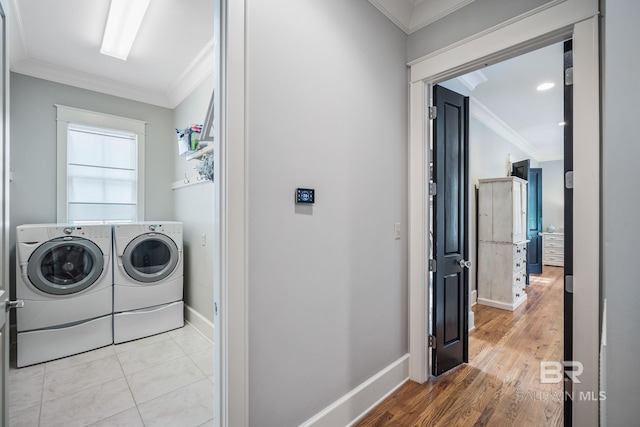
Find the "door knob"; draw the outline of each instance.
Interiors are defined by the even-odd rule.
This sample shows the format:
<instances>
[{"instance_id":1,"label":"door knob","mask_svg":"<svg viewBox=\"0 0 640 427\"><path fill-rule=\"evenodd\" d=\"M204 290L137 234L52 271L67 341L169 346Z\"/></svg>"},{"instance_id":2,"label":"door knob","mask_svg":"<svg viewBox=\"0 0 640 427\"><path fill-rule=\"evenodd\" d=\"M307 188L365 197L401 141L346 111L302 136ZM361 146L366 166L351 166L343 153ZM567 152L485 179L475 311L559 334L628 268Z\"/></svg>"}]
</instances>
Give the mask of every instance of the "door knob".
<instances>
[{"instance_id":1,"label":"door knob","mask_svg":"<svg viewBox=\"0 0 640 427\"><path fill-rule=\"evenodd\" d=\"M469 269L471 266L471 261L467 261L467 260L462 259L458 261L458 263L461 268L465 268Z\"/></svg>"},{"instance_id":2,"label":"door knob","mask_svg":"<svg viewBox=\"0 0 640 427\"><path fill-rule=\"evenodd\" d=\"M21 300L8 301L10 300L6 301L5 309L7 312L12 309L20 308L24 307L24 302L25 301Z\"/></svg>"}]
</instances>

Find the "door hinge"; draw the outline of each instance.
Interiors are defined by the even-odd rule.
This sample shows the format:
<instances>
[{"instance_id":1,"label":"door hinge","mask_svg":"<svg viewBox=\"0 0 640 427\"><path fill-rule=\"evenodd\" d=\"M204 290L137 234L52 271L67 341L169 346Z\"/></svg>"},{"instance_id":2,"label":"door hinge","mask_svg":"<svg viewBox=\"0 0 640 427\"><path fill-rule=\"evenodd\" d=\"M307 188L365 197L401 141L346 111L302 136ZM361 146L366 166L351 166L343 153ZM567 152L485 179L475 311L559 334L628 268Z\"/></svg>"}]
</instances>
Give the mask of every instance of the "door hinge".
<instances>
[{"instance_id":1,"label":"door hinge","mask_svg":"<svg viewBox=\"0 0 640 427\"><path fill-rule=\"evenodd\" d=\"M565 185L566 189L573 189L574 187L573 171L568 171L566 172L565 173Z\"/></svg>"},{"instance_id":2,"label":"door hinge","mask_svg":"<svg viewBox=\"0 0 640 427\"><path fill-rule=\"evenodd\" d=\"M429 192L429 196L433 196L437 195L437 184L434 182L430 182L428 192Z\"/></svg>"},{"instance_id":3,"label":"door hinge","mask_svg":"<svg viewBox=\"0 0 640 427\"><path fill-rule=\"evenodd\" d=\"M428 338L428 344L430 348L436 349L436 337L432 335L429 335Z\"/></svg>"},{"instance_id":4,"label":"door hinge","mask_svg":"<svg viewBox=\"0 0 640 427\"><path fill-rule=\"evenodd\" d=\"M218 313L218 307L217 302L214 302L214 315L217 315Z\"/></svg>"},{"instance_id":5,"label":"door hinge","mask_svg":"<svg viewBox=\"0 0 640 427\"><path fill-rule=\"evenodd\" d=\"M573 84L573 67L572 67L565 69L565 85L569 86Z\"/></svg>"},{"instance_id":6,"label":"door hinge","mask_svg":"<svg viewBox=\"0 0 640 427\"><path fill-rule=\"evenodd\" d=\"M429 259L428 265L430 273L431 272L436 272L437 268L437 264L435 259Z\"/></svg>"},{"instance_id":7,"label":"door hinge","mask_svg":"<svg viewBox=\"0 0 640 427\"><path fill-rule=\"evenodd\" d=\"M437 107L435 106L430 106L428 109L428 118L431 120L433 120L437 118Z\"/></svg>"},{"instance_id":8,"label":"door hinge","mask_svg":"<svg viewBox=\"0 0 640 427\"><path fill-rule=\"evenodd\" d=\"M573 294L574 290L574 282L573 277L572 275L568 275L566 276L565 277L565 288L566 292Z\"/></svg>"}]
</instances>

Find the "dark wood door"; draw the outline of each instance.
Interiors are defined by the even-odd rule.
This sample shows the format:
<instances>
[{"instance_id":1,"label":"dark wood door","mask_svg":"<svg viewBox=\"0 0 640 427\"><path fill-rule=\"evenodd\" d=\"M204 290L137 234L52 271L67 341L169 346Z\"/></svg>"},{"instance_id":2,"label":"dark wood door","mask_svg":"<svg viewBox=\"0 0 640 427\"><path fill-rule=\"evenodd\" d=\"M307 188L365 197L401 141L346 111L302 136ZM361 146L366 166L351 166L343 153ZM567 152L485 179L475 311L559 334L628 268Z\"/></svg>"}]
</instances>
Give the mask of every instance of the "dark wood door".
<instances>
[{"instance_id":1,"label":"dark wood door","mask_svg":"<svg viewBox=\"0 0 640 427\"><path fill-rule=\"evenodd\" d=\"M530 158L522 161L516 162L512 164L512 168L511 175L518 177L525 180L529 180Z\"/></svg>"},{"instance_id":2,"label":"dark wood door","mask_svg":"<svg viewBox=\"0 0 640 427\"><path fill-rule=\"evenodd\" d=\"M463 363L468 361L468 274L469 268L467 243L468 205L468 98L440 86L434 86L434 103L437 113L433 128L433 163L434 177L437 189L433 202L434 256L436 263L433 286L433 334L435 338L435 347L432 352L433 375L439 375Z\"/></svg>"},{"instance_id":3,"label":"dark wood door","mask_svg":"<svg viewBox=\"0 0 640 427\"><path fill-rule=\"evenodd\" d=\"M529 170L528 189L528 232L527 237L529 241L527 248L527 260L528 274L542 274L542 191L542 168L532 168Z\"/></svg>"},{"instance_id":4,"label":"dark wood door","mask_svg":"<svg viewBox=\"0 0 640 427\"><path fill-rule=\"evenodd\" d=\"M573 185L567 185L566 175L573 172L573 130L572 126L573 110L573 72L568 70L573 70L572 55L572 41L570 40L564 43L564 68L565 72L564 97L564 169L565 173L564 206L564 272L565 276L564 303L564 361L573 361L573 246ZM571 398L564 398L564 426L572 427L572 402ZM565 374L564 388L565 396L571 396L573 388L569 377Z\"/></svg>"}]
</instances>

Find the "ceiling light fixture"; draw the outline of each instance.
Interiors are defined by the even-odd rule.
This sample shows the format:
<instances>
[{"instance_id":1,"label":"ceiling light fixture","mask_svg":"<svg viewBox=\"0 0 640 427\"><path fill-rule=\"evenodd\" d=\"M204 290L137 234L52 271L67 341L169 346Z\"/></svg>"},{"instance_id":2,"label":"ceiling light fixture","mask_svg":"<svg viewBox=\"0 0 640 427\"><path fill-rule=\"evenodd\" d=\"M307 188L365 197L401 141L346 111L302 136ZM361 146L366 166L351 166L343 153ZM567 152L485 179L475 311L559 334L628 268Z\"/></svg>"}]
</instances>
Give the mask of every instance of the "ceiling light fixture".
<instances>
[{"instance_id":1,"label":"ceiling light fixture","mask_svg":"<svg viewBox=\"0 0 640 427\"><path fill-rule=\"evenodd\" d=\"M148 7L150 0L111 0L110 8L106 26L100 51L103 54L111 56L122 60L126 60L136 37L142 21Z\"/></svg>"},{"instance_id":2,"label":"ceiling light fixture","mask_svg":"<svg viewBox=\"0 0 640 427\"><path fill-rule=\"evenodd\" d=\"M552 88L556 85L555 84L550 82L546 82L541 84L536 88L537 90L538 91L544 91Z\"/></svg>"},{"instance_id":3,"label":"ceiling light fixture","mask_svg":"<svg viewBox=\"0 0 640 427\"><path fill-rule=\"evenodd\" d=\"M560 122L557 124L560 126L566 126L567 123L564 121Z\"/></svg>"}]
</instances>

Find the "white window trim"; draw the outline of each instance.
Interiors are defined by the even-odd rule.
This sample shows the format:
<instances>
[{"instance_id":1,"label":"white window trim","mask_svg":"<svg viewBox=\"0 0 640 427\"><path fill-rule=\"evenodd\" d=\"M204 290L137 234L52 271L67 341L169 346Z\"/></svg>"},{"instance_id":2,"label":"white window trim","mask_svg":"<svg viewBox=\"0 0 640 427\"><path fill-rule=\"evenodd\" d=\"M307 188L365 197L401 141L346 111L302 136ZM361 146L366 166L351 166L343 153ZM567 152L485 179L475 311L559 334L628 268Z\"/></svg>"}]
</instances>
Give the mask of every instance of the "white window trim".
<instances>
[{"instance_id":1,"label":"white window trim","mask_svg":"<svg viewBox=\"0 0 640 427\"><path fill-rule=\"evenodd\" d=\"M146 122L138 120L55 104L57 111L57 223L64 223L68 221L67 188L67 135L69 123L80 125L131 132L137 135L137 215L138 221L144 220L144 204L145 184L144 180L145 150L145 134Z\"/></svg>"}]
</instances>

